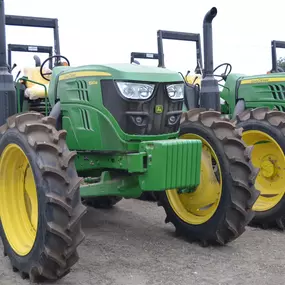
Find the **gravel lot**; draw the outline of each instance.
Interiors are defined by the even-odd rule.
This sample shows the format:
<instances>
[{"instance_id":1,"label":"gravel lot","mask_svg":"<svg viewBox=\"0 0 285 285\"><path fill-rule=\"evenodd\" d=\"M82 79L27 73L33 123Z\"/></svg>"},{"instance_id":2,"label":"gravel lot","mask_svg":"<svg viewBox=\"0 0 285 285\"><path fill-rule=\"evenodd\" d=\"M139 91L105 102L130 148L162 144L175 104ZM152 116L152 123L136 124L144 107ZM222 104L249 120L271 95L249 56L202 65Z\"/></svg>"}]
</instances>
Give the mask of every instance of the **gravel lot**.
<instances>
[{"instance_id":1,"label":"gravel lot","mask_svg":"<svg viewBox=\"0 0 285 285\"><path fill-rule=\"evenodd\" d=\"M72 272L63 279L57 282L58 285L156 285L160 285L223 284L246 284L257 285L270 284L278 285L284 284L285 276L285 260L284 256L285 248L285 233L272 230L263 230L250 228L237 240L224 247L214 248L203 248L196 244L187 243L174 235L174 229L172 225L164 223L164 212L162 208L158 208L155 203L129 199L122 201L110 210L100 210L90 209L85 217L83 226L86 234L86 238L79 248L80 260L73 268ZM22 280L18 274L12 272L8 258L1 257L0 262L0 285L26 285L31 283L26 280ZM2 243L0 249L2 253Z\"/></svg>"}]
</instances>

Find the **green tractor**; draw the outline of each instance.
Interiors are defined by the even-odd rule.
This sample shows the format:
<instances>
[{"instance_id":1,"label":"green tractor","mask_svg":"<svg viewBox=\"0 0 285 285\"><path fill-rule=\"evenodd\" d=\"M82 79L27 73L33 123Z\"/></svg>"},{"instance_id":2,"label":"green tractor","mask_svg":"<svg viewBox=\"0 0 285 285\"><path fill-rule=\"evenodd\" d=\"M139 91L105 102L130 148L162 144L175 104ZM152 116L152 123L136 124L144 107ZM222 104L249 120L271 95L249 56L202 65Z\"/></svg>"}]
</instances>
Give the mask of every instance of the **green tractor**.
<instances>
[{"instance_id":1,"label":"green tractor","mask_svg":"<svg viewBox=\"0 0 285 285\"><path fill-rule=\"evenodd\" d=\"M0 233L4 248L4 254L9 257L14 271L19 271L22 277L37 281L44 279L57 280L66 275L78 259L77 249L84 237L80 222L86 211L81 199L96 203L107 202L113 204L122 198L136 198L146 191L155 191L166 213L166 221L171 221L179 233L189 240L197 240L204 244L226 244L241 235L254 214L251 208L260 193L254 188L255 172L250 162L250 151L241 140L241 134L234 124L223 119L218 111L206 111L213 106L200 104L206 109L195 109L183 113L184 79L176 72L156 67L145 67L131 64L91 65L71 67L68 59L60 55L57 19L39 18L4 15L4 1L0 0L0 97L1 101L0 124ZM53 28L55 41L54 55L49 57L39 66L26 68L24 75L15 82L6 61L5 24ZM201 98L216 98L216 82L209 73L205 81L211 84L205 89L202 83ZM205 16L209 26L216 13L212 10ZM52 68L45 68L46 64L53 60ZM202 150L201 139L208 148ZM45 106L40 113L39 106Z\"/></svg>"},{"instance_id":2,"label":"green tractor","mask_svg":"<svg viewBox=\"0 0 285 285\"><path fill-rule=\"evenodd\" d=\"M272 74L249 76L231 73L233 67L228 63L224 63L216 67L213 71L213 77L217 80L219 85L222 90L216 90L215 96L207 98L208 104L214 105L213 100L221 106L222 117L228 119L238 127L242 128L242 139L247 145L252 147L251 157L254 167L260 170L255 182L255 188L259 190L260 194L253 207L255 215L249 225L265 228L274 227L285 230L285 189L284 185L285 181L285 159L284 155L285 149L285 104L285 78L283 70L277 68L276 52L276 48L285 46L282 42L272 41ZM190 110L194 107L204 105L205 101L200 90L208 86L208 82L209 66L213 65L212 54L212 39L211 32L205 29L206 24L204 21L204 46L205 68L202 67L202 60L200 39L200 35L180 32L168 31L157 31L159 67L164 67L163 39L170 39L195 42L196 46L197 66L193 75L189 75L189 71L184 77L186 86L193 86L193 92L185 92L185 99L184 110ZM220 74L218 72L219 68L223 70ZM171 37L167 35L174 35Z\"/></svg>"},{"instance_id":3,"label":"green tractor","mask_svg":"<svg viewBox=\"0 0 285 285\"><path fill-rule=\"evenodd\" d=\"M220 100L217 80L213 77L213 70L212 61L213 61L211 40L212 38L212 21L217 13L216 8L212 8L206 15L204 19L205 41L209 47L205 55L205 71L207 75L202 80L203 85L201 87L195 84L184 84L184 100L182 109L185 110L181 117L179 139L198 139L203 143L200 184L193 193L186 193L178 199L172 196L172 192L167 192L167 199L161 199L162 195L158 195L158 204L163 205L167 215L166 222L172 222L179 231L177 220L177 215L184 221L188 221L189 224L193 225L191 234L193 239L198 238L202 243L206 244L209 242L208 237L213 235L216 231L217 219L221 218L220 214L227 210L235 212L243 203L237 202L238 197L242 197L250 189L254 188L251 184L254 179L256 173L252 173L252 177L246 180L240 176L235 176L241 174L240 170L232 170L231 164L240 165L242 155L233 149L236 140L228 140L228 134L233 138L241 138L241 129L236 129L235 125L229 121L220 114ZM163 52L162 38L166 39L194 41L197 43L197 70L202 70L202 65L200 43L200 36L196 34L183 33L179 33L168 31L158 31L159 53L147 53L135 52L131 53L131 63L140 66L138 58L159 60L159 67L164 71ZM258 195L256 189L248 197L250 202L247 207L256 201ZM234 219L226 221L227 227L236 232L237 227L232 224ZM212 118L203 117L203 111L212 116L217 116L217 122ZM202 101L194 100L197 94ZM218 238L218 241L222 244L224 238ZM204 193L203 200L200 199L200 193ZM213 227L216 229L212 232L208 230ZM245 212L238 210L242 216ZM231 128L234 132L228 132ZM249 162L250 153L247 156ZM228 211L228 217L232 216ZM228 159L231 155L233 159ZM221 228L220 233L224 231Z\"/></svg>"}]
</instances>

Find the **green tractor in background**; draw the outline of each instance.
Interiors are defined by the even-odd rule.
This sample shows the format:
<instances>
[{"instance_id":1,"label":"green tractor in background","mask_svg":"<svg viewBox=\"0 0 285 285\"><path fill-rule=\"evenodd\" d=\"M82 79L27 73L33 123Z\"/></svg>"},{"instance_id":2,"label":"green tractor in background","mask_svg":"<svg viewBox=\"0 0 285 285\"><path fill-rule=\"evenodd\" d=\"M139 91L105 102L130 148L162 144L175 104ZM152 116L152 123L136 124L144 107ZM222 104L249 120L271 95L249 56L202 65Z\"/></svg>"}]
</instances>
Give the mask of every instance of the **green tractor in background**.
<instances>
[{"instance_id":1,"label":"green tractor in background","mask_svg":"<svg viewBox=\"0 0 285 285\"><path fill-rule=\"evenodd\" d=\"M250 151L241 140L241 134L234 124L223 119L219 111L219 104L215 102L217 85L210 71L202 81L201 94L203 109L194 109L187 112L182 111L185 90L183 78L176 72L165 69L128 64L91 65L71 67L68 59L59 53L58 19L40 18L4 15L4 1L0 0L0 98L1 102L0 123L0 233L4 248L4 254L9 257L14 271L19 271L22 277L37 281L44 279L57 280L66 275L78 259L77 248L85 237L80 224L86 210L81 200L107 202L113 204L122 198L137 198L145 191L155 191L166 213L166 221L171 221L179 233L191 241L196 240L204 244L225 244L240 236L254 215L252 206L260 193L254 188L255 172L250 161ZM25 69L23 76L14 81L6 60L5 25L54 28L54 55L47 58L41 65ZM213 8L205 17L208 29L217 11ZM55 60L50 69L45 67L46 63ZM216 112L206 110L217 106Z\"/></svg>"},{"instance_id":2,"label":"green tractor in background","mask_svg":"<svg viewBox=\"0 0 285 285\"><path fill-rule=\"evenodd\" d=\"M285 159L284 155L285 149L285 104L285 76L282 69L277 68L276 47L285 47L283 42L272 41L272 74L249 76L231 73L233 67L228 63L223 63L212 70L208 68L213 65L212 54L212 39L211 31L206 29L204 21L204 49L205 65L203 69L200 39L200 34L159 30L157 33L158 47L157 55L160 67L165 68L163 48L163 39L190 41L196 43L197 66L193 75L185 74L184 78L186 89L184 101L184 112L205 104L205 98L216 110L219 106L214 103L221 105L222 116L243 129L242 138L246 145L252 147L252 164L260 170L255 183L255 188L260 191L260 195L253 207L255 215L250 224L264 228L275 227L285 230ZM209 88L207 78L210 70L222 89L221 91L216 90L215 96L209 97L203 97L203 89ZM195 130L192 135L197 138ZM220 69L224 70L220 73L216 72Z\"/></svg>"}]
</instances>

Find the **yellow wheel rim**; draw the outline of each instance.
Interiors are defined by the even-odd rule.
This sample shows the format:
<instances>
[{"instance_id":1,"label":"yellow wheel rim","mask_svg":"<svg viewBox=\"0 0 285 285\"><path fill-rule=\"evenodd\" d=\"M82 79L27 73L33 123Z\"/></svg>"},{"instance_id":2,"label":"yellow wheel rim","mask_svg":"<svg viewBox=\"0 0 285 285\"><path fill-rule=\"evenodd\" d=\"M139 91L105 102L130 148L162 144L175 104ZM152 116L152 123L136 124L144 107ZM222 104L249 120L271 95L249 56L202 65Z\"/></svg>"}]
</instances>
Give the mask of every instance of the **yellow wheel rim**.
<instances>
[{"instance_id":1,"label":"yellow wheel rim","mask_svg":"<svg viewBox=\"0 0 285 285\"><path fill-rule=\"evenodd\" d=\"M249 131L244 131L242 138L247 145L253 146L252 157L252 164L260 170L255 182L256 189L260 191L260 195L253 207L253 211L266 211L271 209L277 205L283 197L285 189L285 160L283 152L278 143L269 135L263 132L255 130L251 130Z\"/></svg>"},{"instance_id":2,"label":"yellow wheel rim","mask_svg":"<svg viewBox=\"0 0 285 285\"><path fill-rule=\"evenodd\" d=\"M38 222L38 206L37 191L32 170L27 157L20 147L15 144L9 144L4 150L0 159L0 210L2 225L7 239L11 247L18 255L23 256L27 255L33 247L36 237Z\"/></svg>"},{"instance_id":3,"label":"yellow wheel rim","mask_svg":"<svg viewBox=\"0 0 285 285\"><path fill-rule=\"evenodd\" d=\"M176 189L167 190L166 194L170 204L175 213L186 223L197 225L205 223L213 216L217 209L220 201L222 190L222 178L220 165L216 154L208 142L203 138L195 134L185 134L180 137L182 139L197 139L201 140L203 145L202 147L201 176L200 185L191 193L187 193L179 194Z\"/></svg>"}]
</instances>

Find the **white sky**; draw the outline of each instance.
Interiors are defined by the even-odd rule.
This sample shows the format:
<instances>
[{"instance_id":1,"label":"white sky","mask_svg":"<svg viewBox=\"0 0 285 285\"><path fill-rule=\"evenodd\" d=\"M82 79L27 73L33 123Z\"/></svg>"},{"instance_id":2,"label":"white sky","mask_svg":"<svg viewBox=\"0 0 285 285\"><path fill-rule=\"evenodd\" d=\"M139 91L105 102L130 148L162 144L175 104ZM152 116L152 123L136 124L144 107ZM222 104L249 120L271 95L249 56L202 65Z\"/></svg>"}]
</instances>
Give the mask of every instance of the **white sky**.
<instances>
[{"instance_id":1,"label":"white sky","mask_svg":"<svg viewBox=\"0 0 285 285\"><path fill-rule=\"evenodd\" d=\"M142 1L120 0L99 1L89 0L44 0L25 0L23 6L23 0L5 0L6 14L56 18L59 18L59 26L61 53L69 59L72 66L90 64L98 64L122 62L129 62L131 51L144 52L157 52L156 32L160 29L197 33L202 33L202 24L205 13L214 6L218 8L218 13L213 22L214 54L214 66L224 62L232 63L233 72L252 74L266 73L271 67L271 57L270 44L271 40L285 40L284 23L285 0L262 1L250 0L231 1L227 0L205 0L201 1L181 0L146 0ZM164 40L164 49L166 66L171 69L184 72L189 70L193 71L196 66L195 57L195 44L177 41ZM6 31L7 43L22 44L53 45L53 32L49 29L25 28L7 26ZM34 62L30 53L15 53L13 59L20 66L26 65L33 66ZM144 64L157 65L156 61L140 61ZM278 50L278 56L285 56L285 50ZM47 56L41 56L42 60Z\"/></svg>"}]
</instances>

